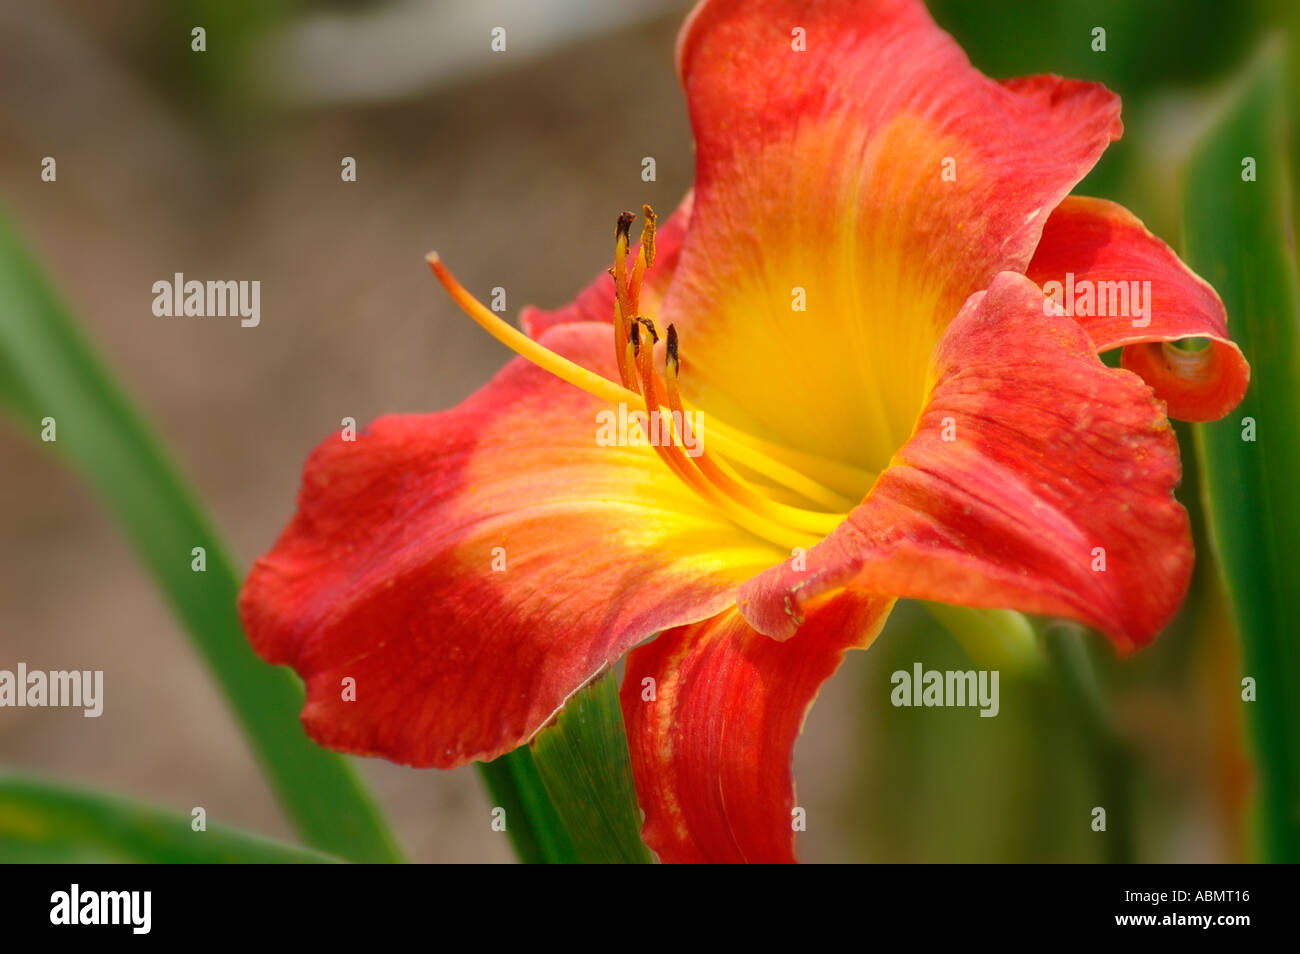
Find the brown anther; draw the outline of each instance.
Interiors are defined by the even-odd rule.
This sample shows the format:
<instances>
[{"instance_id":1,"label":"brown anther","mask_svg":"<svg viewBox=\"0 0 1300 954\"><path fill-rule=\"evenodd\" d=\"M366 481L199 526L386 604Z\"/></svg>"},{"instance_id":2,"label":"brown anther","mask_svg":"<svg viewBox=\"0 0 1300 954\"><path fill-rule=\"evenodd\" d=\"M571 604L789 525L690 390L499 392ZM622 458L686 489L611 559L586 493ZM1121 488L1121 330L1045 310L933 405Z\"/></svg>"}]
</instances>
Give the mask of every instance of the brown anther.
<instances>
[{"instance_id":1,"label":"brown anther","mask_svg":"<svg viewBox=\"0 0 1300 954\"><path fill-rule=\"evenodd\" d=\"M667 330L666 357L666 365L671 365L672 374L676 375L679 372L680 362L678 351L678 338L675 325L669 324Z\"/></svg>"},{"instance_id":2,"label":"brown anther","mask_svg":"<svg viewBox=\"0 0 1300 954\"><path fill-rule=\"evenodd\" d=\"M634 330L636 325L644 325L651 336L652 343L658 343L659 337L656 328L652 320L642 316L636 316L634 320Z\"/></svg>"},{"instance_id":3,"label":"brown anther","mask_svg":"<svg viewBox=\"0 0 1300 954\"><path fill-rule=\"evenodd\" d=\"M640 345L639 320L631 325L629 339L632 345L634 356L639 355Z\"/></svg>"},{"instance_id":4,"label":"brown anther","mask_svg":"<svg viewBox=\"0 0 1300 954\"><path fill-rule=\"evenodd\" d=\"M631 225L635 219L635 214L629 211L625 211L619 215L616 228L616 239L621 239L625 241L630 241L630 229Z\"/></svg>"}]
</instances>

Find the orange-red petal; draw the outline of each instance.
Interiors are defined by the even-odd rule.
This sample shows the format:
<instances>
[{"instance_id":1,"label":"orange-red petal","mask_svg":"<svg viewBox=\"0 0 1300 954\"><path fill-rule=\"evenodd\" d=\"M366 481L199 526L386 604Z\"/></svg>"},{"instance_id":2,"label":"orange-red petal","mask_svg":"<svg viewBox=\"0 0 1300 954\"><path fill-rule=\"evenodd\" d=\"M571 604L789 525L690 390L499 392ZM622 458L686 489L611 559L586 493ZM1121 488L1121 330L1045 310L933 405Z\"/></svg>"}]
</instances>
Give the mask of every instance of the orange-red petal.
<instances>
[{"instance_id":1,"label":"orange-red petal","mask_svg":"<svg viewBox=\"0 0 1300 954\"><path fill-rule=\"evenodd\" d=\"M882 628L893 600L842 592L810 612L808 621L794 638L782 643L755 632L733 608L697 624L666 630L653 642L630 652L621 695L638 798L646 815L642 838L665 862L786 863L795 861L795 805L791 761L796 738L823 682L835 672L848 649L865 648Z\"/></svg>"},{"instance_id":2,"label":"orange-red petal","mask_svg":"<svg viewBox=\"0 0 1300 954\"><path fill-rule=\"evenodd\" d=\"M737 584L786 555L740 531L711 511L645 447L600 446L595 439L602 402L518 358L460 407L437 414L383 416L350 443L334 435L319 446L306 463L296 514L271 551L256 562L241 594L240 615L253 646L267 661L292 665L307 684L304 725L315 740L332 748L419 766L450 767L503 754L531 737L581 684L655 631L708 617L732 602ZM609 377L614 374L608 327L580 323L554 329L541 339L548 347Z\"/></svg>"},{"instance_id":3,"label":"orange-red petal","mask_svg":"<svg viewBox=\"0 0 1300 954\"><path fill-rule=\"evenodd\" d=\"M1219 296L1124 207L1106 200L1072 196L1064 200L1050 216L1027 274L1041 286L1054 281L1064 287L1067 274L1076 288L1087 289L1094 299L1087 311L1107 310L1107 315L1073 315L1090 335L1099 351L1123 346L1122 366L1139 374L1167 404L1169 416L1192 421L1217 420L1239 403L1249 383L1249 367L1239 348L1228 338L1227 317ZM1209 346L1197 351L1182 350L1166 343L1189 338L1207 338ZM1149 289L1149 314L1138 315L1132 292L1141 294ZM1114 283L1127 283L1130 293L1122 294L1126 289ZM1073 310L1074 301L1061 301ZM1064 300L1064 288L1055 289Z\"/></svg>"},{"instance_id":4,"label":"orange-red petal","mask_svg":"<svg viewBox=\"0 0 1300 954\"><path fill-rule=\"evenodd\" d=\"M785 638L796 631L809 601L830 590L846 585L884 594L981 607L1003 607L1074 618L1104 630L1122 650L1148 642L1177 610L1188 585L1194 556L1186 512L1172 495L1181 475L1176 439L1160 405L1136 374L1103 366L1086 332L1070 318L1044 315L1042 291L1022 275L1002 272L987 293L973 295L936 350L931 395L915 431L846 522L807 554L805 571L784 563L744 586L740 606L750 622L765 633Z\"/></svg>"},{"instance_id":5,"label":"orange-red petal","mask_svg":"<svg viewBox=\"0 0 1300 954\"><path fill-rule=\"evenodd\" d=\"M985 288L999 270L1026 268L1049 213L1121 132L1118 98L1099 85L1046 76L1001 85L979 74L953 39L936 26L920 1L705 0L695 11L679 37L678 58L697 147L694 212L676 274L661 310L661 322L675 322L683 344L683 394L710 414L770 441L878 472L907 436L923 399L925 371L936 339L970 294Z\"/></svg>"}]
</instances>

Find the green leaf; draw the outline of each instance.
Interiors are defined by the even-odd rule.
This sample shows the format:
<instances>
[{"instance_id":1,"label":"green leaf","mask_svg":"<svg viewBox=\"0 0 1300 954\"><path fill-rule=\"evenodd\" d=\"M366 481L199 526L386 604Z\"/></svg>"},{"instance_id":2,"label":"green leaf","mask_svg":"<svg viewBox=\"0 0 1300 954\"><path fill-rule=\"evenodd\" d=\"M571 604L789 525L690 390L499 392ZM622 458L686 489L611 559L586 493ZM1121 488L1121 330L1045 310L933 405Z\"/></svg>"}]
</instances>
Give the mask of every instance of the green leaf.
<instances>
[{"instance_id":1,"label":"green leaf","mask_svg":"<svg viewBox=\"0 0 1300 954\"><path fill-rule=\"evenodd\" d=\"M94 863L98 862L299 864L334 862L338 859L216 824L209 824L204 832L192 830L192 818L134 802L9 773L0 773L0 863Z\"/></svg>"},{"instance_id":2,"label":"green leaf","mask_svg":"<svg viewBox=\"0 0 1300 954\"><path fill-rule=\"evenodd\" d=\"M555 864L577 863L581 860L570 836L552 802L539 773L530 748L526 745L491 762L479 765L479 770L495 807L505 810L506 831L521 862L532 864L546 863Z\"/></svg>"},{"instance_id":3,"label":"green leaf","mask_svg":"<svg viewBox=\"0 0 1300 954\"><path fill-rule=\"evenodd\" d=\"M554 723L536 736L530 746L541 778L571 837L581 861L593 863L650 863L653 857L640 838L641 816L632 777L628 747L615 676L611 671L570 698Z\"/></svg>"},{"instance_id":4,"label":"green leaf","mask_svg":"<svg viewBox=\"0 0 1300 954\"><path fill-rule=\"evenodd\" d=\"M573 695L555 719L526 746L479 767L495 808L505 808L506 830L521 861L528 863L651 863L653 858L640 838L641 815L632 778L628 748L615 676L611 671Z\"/></svg>"},{"instance_id":5,"label":"green leaf","mask_svg":"<svg viewBox=\"0 0 1300 954\"><path fill-rule=\"evenodd\" d=\"M1138 766L1135 756L1117 728L1089 658L1085 638L1090 635L1084 627L1071 621L1050 619L1040 621L1041 638L1059 685L1064 691L1075 723L1081 731L1091 765L1096 804L1105 808L1109 835L1101 842L1106 863L1127 864L1136 861L1138 820L1136 801ZM1093 632L1089 637L1100 643L1101 634Z\"/></svg>"},{"instance_id":6,"label":"green leaf","mask_svg":"<svg viewBox=\"0 0 1300 954\"><path fill-rule=\"evenodd\" d=\"M101 364L27 251L6 216L0 211L0 406L33 434L41 433L43 418L54 418L57 439L49 444L92 483L121 524L215 676L287 814L309 845L350 860L375 862L401 860L385 824L348 762L315 745L305 736L297 716L303 701L302 687L287 670L266 665L249 649L235 609L241 577L192 493L140 417ZM191 570L192 549L201 546L206 554L206 572Z\"/></svg>"},{"instance_id":7,"label":"green leaf","mask_svg":"<svg viewBox=\"0 0 1300 954\"><path fill-rule=\"evenodd\" d=\"M1211 534L1222 567L1243 644L1243 674L1257 681L1257 701L1246 703L1260 774L1260 824L1265 858L1274 861L1300 862L1300 642L1295 625L1300 616L1300 344L1300 300L1289 216L1289 185L1282 130L1284 68L1278 50L1270 49L1253 65L1237 97L1192 156L1185 195L1186 256L1189 264L1212 283L1226 303L1230 331L1252 366L1251 386L1240 407L1222 421L1197 427L1197 448L1204 477ZM1243 159L1255 159L1256 181L1243 181Z\"/></svg>"}]
</instances>

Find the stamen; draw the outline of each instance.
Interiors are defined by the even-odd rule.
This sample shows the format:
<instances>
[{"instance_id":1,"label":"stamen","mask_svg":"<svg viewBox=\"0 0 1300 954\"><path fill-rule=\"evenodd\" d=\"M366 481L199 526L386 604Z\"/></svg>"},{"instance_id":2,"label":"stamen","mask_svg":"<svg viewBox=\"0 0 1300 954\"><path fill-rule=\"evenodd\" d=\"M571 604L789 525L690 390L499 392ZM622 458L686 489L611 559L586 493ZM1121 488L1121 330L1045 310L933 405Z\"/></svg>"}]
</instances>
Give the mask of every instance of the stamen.
<instances>
[{"instance_id":1,"label":"stamen","mask_svg":"<svg viewBox=\"0 0 1300 954\"><path fill-rule=\"evenodd\" d=\"M617 298L614 305L615 349L615 356L621 382L627 388L634 389L634 378L633 367L626 357L626 350L625 343L628 339L629 329L621 306ZM611 268L609 273L614 274L617 269Z\"/></svg>"},{"instance_id":2,"label":"stamen","mask_svg":"<svg viewBox=\"0 0 1300 954\"><path fill-rule=\"evenodd\" d=\"M630 303L633 309L638 309L643 281L646 271L653 265L655 252L655 240L657 216L649 204L643 206L643 213L645 221L640 238L640 250L633 267L629 290Z\"/></svg>"},{"instance_id":3,"label":"stamen","mask_svg":"<svg viewBox=\"0 0 1300 954\"><path fill-rule=\"evenodd\" d=\"M673 414L689 428L677 383L680 366L676 329L670 327L667 365L670 383L665 387L654 369L654 347L659 337L653 321L638 314L628 323L619 304L615 304L616 350L621 373L627 373L623 387L547 349L497 316L471 295L447 270L435 252L426 256L431 269L458 306L493 337L529 361L594 396L613 404L644 401L646 412L657 422L661 436L666 427L670 439L650 440L660 457L680 479L739 525L780 546L810 546L819 538L843 521L850 504L842 497L779 461L755 449L753 437L710 421L712 447L775 483L818 502L830 502L834 513L804 510L771 500L751 488L721 459L706 458L707 463L697 464L683 452L690 433L683 434L680 447ZM632 216L620 216L614 273L617 290L619 266L626 261L626 235ZM662 406L666 391L670 407Z\"/></svg>"},{"instance_id":4,"label":"stamen","mask_svg":"<svg viewBox=\"0 0 1300 954\"><path fill-rule=\"evenodd\" d=\"M625 319L635 314L636 310L630 299L627 278L626 260L630 242L630 227L635 218L633 212L622 212L619 217L616 226L616 244L614 270L614 275L616 290L616 302Z\"/></svg>"},{"instance_id":5,"label":"stamen","mask_svg":"<svg viewBox=\"0 0 1300 954\"><path fill-rule=\"evenodd\" d=\"M632 376L630 383L630 390L635 393L640 397L642 393L639 377L635 374L637 354L639 347L639 343L634 341L630 336L624 347L625 362L631 370ZM635 332L635 325L632 330Z\"/></svg>"}]
</instances>

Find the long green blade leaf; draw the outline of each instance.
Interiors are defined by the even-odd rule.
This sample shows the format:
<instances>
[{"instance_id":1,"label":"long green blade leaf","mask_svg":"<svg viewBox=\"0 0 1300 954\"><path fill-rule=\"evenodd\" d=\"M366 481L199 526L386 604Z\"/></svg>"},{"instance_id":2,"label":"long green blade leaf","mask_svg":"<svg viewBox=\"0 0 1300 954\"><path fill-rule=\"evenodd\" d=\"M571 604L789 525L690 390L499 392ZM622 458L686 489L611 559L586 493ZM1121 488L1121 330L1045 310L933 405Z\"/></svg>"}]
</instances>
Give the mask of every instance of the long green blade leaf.
<instances>
[{"instance_id":1,"label":"long green blade leaf","mask_svg":"<svg viewBox=\"0 0 1300 954\"><path fill-rule=\"evenodd\" d=\"M503 822L519 860L524 863L571 864L581 860L564 824L551 801L529 747L525 745L489 763L481 764L479 770L493 802L493 810L504 810Z\"/></svg>"},{"instance_id":2,"label":"long green blade leaf","mask_svg":"<svg viewBox=\"0 0 1300 954\"><path fill-rule=\"evenodd\" d=\"M41 434L46 419L53 419L55 440L50 445L91 481L123 527L214 674L282 804L304 839L312 846L351 861L400 861L387 827L347 761L309 742L298 721L303 692L291 673L265 664L248 647L235 609L240 577L194 496L141 419L99 361L29 254L5 215L0 212L0 405L30 432ZM206 552L206 572L192 571L192 551L199 546Z\"/></svg>"},{"instance_id":3,"label":"long green blade leaf","mask_svg":"<svg viewBox=\"0 0 1300 954\"><path fill-rule=\"evenodd\" d=\"M1266 859L1300 862L1300 638L1295 625L1300 616L1300 303L1290 223L1287 169L1282 141L1283 63L1274 50L1256 64L1243 91L1192 157L1185 198L1186 255L1190 264L1216 287L1226 303L1232 335L1250 361L1253 379L1243 404L1225 420L1197 428L1197 447L1204 476L1211 529L1242 638L1245 676L1255 680L1256 699L1247 704L1260 772L1260 819Z\"/></svg>"},{"instance_id":4,"label":"long green blade leaf","mask_svg":"<svg viewBox=\"0 0 1300 954\"><path fill-rule=\"evenodd\" d=\"M285 864L334 862L338 859L205 821L206 830L194 831L195 819L134 802L8 773L0 773L0 863L134 862L143 863L228 863Z\"/></svg>"},{"instance_id":5,"label":"long green blade leaf","mask_svg":"<svg viewBox=\"0 0 1300 954\"><path fill-rule=\"evenodd\" d=\"M628 747L615 676L611 671L570 698L553 725L540 732L530 745L540 776L584 863L651 863L652 856L640 837L641 818L632 777Z\"/></svg>"}]
</instances>

